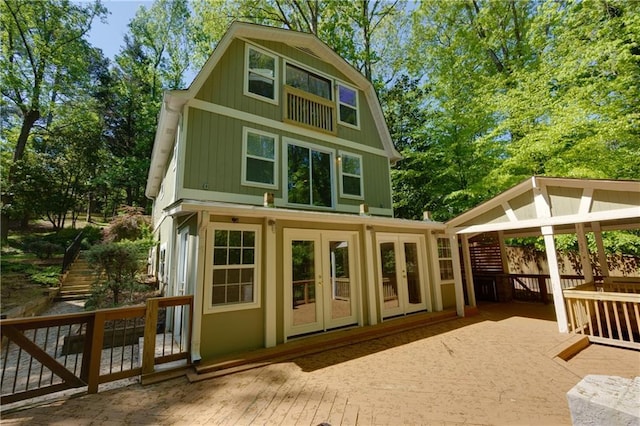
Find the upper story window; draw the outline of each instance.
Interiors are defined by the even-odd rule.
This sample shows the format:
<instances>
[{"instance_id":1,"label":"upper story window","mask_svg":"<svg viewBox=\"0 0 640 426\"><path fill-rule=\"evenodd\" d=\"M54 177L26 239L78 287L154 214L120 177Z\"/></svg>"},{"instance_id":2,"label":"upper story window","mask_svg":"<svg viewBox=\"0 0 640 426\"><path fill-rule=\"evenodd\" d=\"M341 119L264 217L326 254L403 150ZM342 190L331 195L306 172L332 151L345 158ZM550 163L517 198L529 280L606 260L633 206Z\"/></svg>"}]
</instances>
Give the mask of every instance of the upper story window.
<instances>
[{"instance_id":1,"label":"upper story window","mask_svg":"<svg viewBox=\"0 0 640 426\"><path fill-rule=\"evenodd\" d=\"M345 198L363 199L362 161L362 157L360 155L343 152L339 152L340 179L340 195Z\"/></svg>"},{"instance_id":2,"label":"upper story window","mask_svg":"<svg viewBox=\"0 0 640 426\"><path fill-rule=\"evenodd\" d=\"M358 95L357 90L341 83L337 83L338 99L338 119L339 123L355 127L359 127L358 112Z\"/></svg>"},{"instance_id":3,"label":"upper story window","mask_svg":"<svg viewBox=\"0 0 640 426\"><path fill-rule=\"evenodd\" d=\"M450 281L454 279L453 267L452 250L450 240L447 238L437 238L438 253L440 274L441 281Z\"/></svg>"},{"instance_id":4,"label":"upper story window","mask_svg":"<svg viewBox=\"0 0 640 426\"><path fill-rule=\"evenodd\" d=\"M260 99L275 103L278 102L277 78L278 74L278 60L276 56L254 47L250 45L246 45L245 72L245 94Z\"/></svg>"},{"instance_id":5,"label":"upper story window","mask_svg":"<svg viewBox=\"0 0 640 426\"><path fill-rule=\"evenodd\" d=\"M277 189L278 184L276 168L278 153L277 136L273 134L252 129L243 128L243 152L242 175L242 184L252 186Z\"/></svg>"},{"instance_id":6,"label":"upper story window","mask_svg":"<svg viewBox=\"0 0 640 426\"><path fill-rule=\"evenodd\" d=\"M308 71L290 64L286 64L286 83L287 85L304 91L326 99L331 100L331 82L330 80Z\"/></svg>"},{"instance_id":7,"label":"upper story window","mask_svg":"<svg viewBox=\"0 0 640 426\"><path fill-rule=\"evenodd\" d=\"M285 173L287 181L287 203L328 208L333 208L333 152L329 150L324 150L318 147L314 147L291 141L286 143L286 164Z\"/></svg>"}]
</instances>

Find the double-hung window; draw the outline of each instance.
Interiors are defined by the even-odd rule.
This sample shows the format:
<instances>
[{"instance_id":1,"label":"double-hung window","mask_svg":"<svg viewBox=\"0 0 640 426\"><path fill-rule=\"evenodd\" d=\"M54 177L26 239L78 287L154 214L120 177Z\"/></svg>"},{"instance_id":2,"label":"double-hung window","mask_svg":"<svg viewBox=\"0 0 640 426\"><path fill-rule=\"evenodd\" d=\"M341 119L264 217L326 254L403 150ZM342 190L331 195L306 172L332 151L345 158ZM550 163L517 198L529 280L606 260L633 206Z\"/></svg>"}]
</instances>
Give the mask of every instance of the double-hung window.
<instances>
[{"instance_id":1,"label":"double-hung window","mask_svg":"<svg viewBox=\"0 0 640 426\"><path fill-rule=\"evenodd\" d=\"M453 267L452 252L451 244L449 238L437 238L438 253L440 274L441 281L450 281L454 279Z\"/></svg>"},{"instance_id":2,"label":"double-hung window","mask_svg":"<svg viewBox=\"0 0 640 426\"><path fill-rule=\"evenodd\" d=\"M358 112L358 94L357 90L349 86L347 86L341 83L337 83L338 101L338 121L342 124L355 127L359 127Z\"/></svg>"},{"instance_id":3,"label":"double-hung window","mask_svg":"<svg viewBox=\"0 0 640 426\"><path fill-rule=\"evenodd\" d=\"M359 155L340 151L339 154L340 180L340 195L345 198L363 199L362 159L363 158Z\"/></svg>"},{"instance_id":4,"label":"double-hung window","mask_svg":"<svg viewBox=\"0 0 640 426\"><path fill-rule=\"evenodd\" d=\"M333 165L333 152L329 150L324 150L318 147L308 146L297 142L289 141L286 145L286 166L285 170L287 182L287 203L302 205L331 208L333 207L333 190L332 177L334 172Z\"/></svg>"},{"instance_id":5,"label":"double-hung window","mask_svg":"<svg viewBox=\"0 0 640 426\"><path fill-rule=\"evenodd\" d=\"M260 285L259 278L261 229L260 225L219 223L214 223L209 226L208 238L209 256L209 264L207 268L206 302L206 311L213 312L255 308L260 307Z\"/></svg>"},{"instance_id":6,"label":"double-hung window","mask_svg":"<svg viewBox=\"0 0 640 426\"><path fill-rule=\"evenodd\" d=\"M242 184L250 186L277 189L278 183L278 179L276 170L277 166L278 151L277 136L273 134L257 130L246 128L243 129L243 152L242 175Z\"/></svg>"},{"instance_id":7,"label":"double-hung window","mask_svg":"<svg viewBox=\"0 0 640 426\"><path fill-rule=\"evenodd\" d=\"M274 103L278 102L277 88L278 74L278 61L277 57L262 50L247 44L246 46L245 69L245 94L263 100Z\"/></svg>"}]
</instances>

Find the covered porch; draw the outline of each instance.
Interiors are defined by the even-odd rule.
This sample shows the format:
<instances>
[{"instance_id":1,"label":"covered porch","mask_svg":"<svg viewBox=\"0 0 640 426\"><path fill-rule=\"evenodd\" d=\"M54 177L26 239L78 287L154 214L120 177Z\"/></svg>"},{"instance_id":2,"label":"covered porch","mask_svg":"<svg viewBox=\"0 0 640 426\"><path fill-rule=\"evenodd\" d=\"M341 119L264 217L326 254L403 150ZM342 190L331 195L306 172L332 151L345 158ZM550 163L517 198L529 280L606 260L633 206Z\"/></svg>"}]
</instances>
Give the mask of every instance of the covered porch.
<instances>
[{"instance_id":1,"label":"covered porch","mask_svg":"<svg viewBox=\"0 0 640 426\"><path fill-rule=\"evenodd\" d=\"M563 333L585 334L592 341L626 347L640 349L640 270L625 271L624 277L609 270L602 233L608 231L640 229L640 181L597 180L533 177L448 222L447 229L451 236L458 239L461 249L461 268L459 289L464 287L466 305L476 306L477 297L482 297L475 290L522 292L539 297L540 301L553 303L559 331ZM543 236L548 275L510 274L504 241L509 238ZM483 234L492 236L496 240L500 259L497 265L484 274L474 274L471 239ZM561 275L554 237L561 234L575 234L579 248L579 275ZM595 241L597 262L592 262L587 240L589 232ZM473 284L487 278L492 279L493 287Z\"/></svg>"}]
</instances>

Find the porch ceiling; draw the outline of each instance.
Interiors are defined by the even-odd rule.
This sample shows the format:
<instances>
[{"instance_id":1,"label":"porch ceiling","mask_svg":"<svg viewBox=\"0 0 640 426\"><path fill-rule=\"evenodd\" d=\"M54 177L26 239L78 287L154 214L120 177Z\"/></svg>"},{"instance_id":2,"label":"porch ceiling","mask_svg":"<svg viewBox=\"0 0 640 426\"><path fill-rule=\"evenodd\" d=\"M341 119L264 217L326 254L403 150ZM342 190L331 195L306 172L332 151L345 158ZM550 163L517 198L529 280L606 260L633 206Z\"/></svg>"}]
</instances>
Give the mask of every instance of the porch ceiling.
<instances>
[{"instance_id":1,"label":"porch ceiling","mask_svg":"<svg viewBox=\"0 0 640 426\"><path fill-rule=\"evenodd\" d=\"M640 181L627 181L533 177L446 223L448 230L460 234L472 234L502 231L505 237L542 235L542 227L553 227L553 234L575 233L575 225L579 223L584 224L585 231L589 232L593 230L593 224L598 224L601 230L640 229Z\"/></svg>"}]
</instances>

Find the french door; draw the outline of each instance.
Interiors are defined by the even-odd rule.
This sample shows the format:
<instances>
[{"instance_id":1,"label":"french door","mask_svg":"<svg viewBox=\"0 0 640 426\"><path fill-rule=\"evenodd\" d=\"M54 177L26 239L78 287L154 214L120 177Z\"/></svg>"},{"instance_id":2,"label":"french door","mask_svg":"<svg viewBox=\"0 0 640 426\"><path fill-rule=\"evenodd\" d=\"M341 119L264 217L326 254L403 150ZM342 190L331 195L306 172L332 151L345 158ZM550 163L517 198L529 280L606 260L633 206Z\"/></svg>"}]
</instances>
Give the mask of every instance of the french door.
<instances>
[{"instance_id":1,"label":"french door","mask_svg":"<svg viewBox=\"0 0 640 426\"><path fill-rule=\"evenodd\" d=\"M287 337L351 325L358 323L358 292L357 267L358 263L357 252L358 232L345 232L288 229L284 231L284 287L285 333Z\"/></svg>"},{"instance_id":2,"label":"french door","mask_svg":"<svg viewBox=\"0 0 640 426\"><path fill-rule=\"evenodd\" d=\"M379 277L379 292L382 317L385 318L429 309L431 304L426 282L425 241L423 236L418 235L377 234Z\"/></svg>"}]
</instances>

